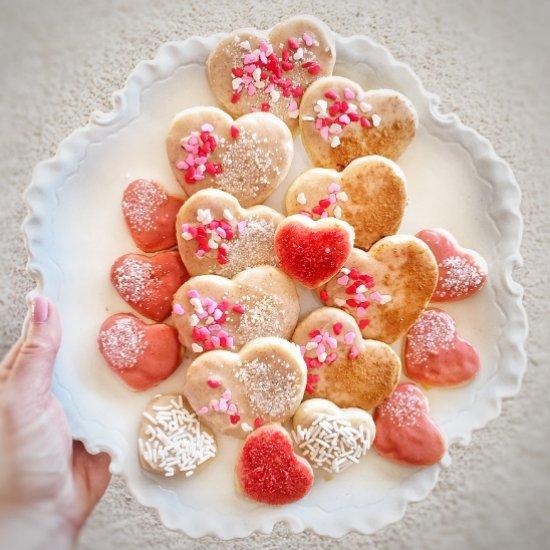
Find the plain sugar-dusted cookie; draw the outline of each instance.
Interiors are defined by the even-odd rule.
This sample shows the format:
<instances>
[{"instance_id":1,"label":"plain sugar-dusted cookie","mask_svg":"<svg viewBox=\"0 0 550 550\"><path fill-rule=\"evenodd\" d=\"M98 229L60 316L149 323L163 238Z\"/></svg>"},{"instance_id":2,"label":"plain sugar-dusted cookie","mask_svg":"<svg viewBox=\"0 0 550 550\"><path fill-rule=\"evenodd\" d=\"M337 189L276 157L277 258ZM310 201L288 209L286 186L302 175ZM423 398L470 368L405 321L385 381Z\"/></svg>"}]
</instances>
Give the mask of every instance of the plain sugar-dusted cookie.
<instances>
[{"instance_id":1,"label":"plain sugar-dusted cookie","mask_svg":"<svg viewBox=\"0 0 550 550\"><path fill-rule=\"evenodd\" d=\"M314 468L321 469L330 474L340 473L359 461L370 449L375 436L375 426L372 418L368 412L358 408L350 408L342 409L326 399L309 399L301 404L293 418L293 438L300 452L311 464Z\"/></svg>"},{"instance_id":2,"label":"plain sugar-dusted cookie","mask_svg":"<svg viewBox=\"0 0 550 550\"><path fill-rule=\"evenodd\" d=\"M141 467L147 471L167 477L189 477L193 475L217 454L217 444L213 432L201 423L195 414L184 400L182 395L170 394L158 394L150 401L142 415L138 438L138 454Z\"/></svg>"},{"instance_id":3,"label":"plain sugar-dusted cookie","mask_svg":"<svg viewBox=\"0 0 550 550\"><path fill-rule=\"evenodd\" d=\"M106 319L99 330L98 343L99 349L110 369L129 387L134 390L143 391L155 386L172 374L178 367L182 358L181 347L176 329L165 324L147 324L131 314L115 314Z\"/></svg>"},{"instance_id":4,"label":"plain sugar-dusted cookie","mask_svg":"<svg viewBox=\"0 0 550 550\"><path fill-rule=\"evenodd\" d=\"M189 277L177 251L166 251L151 257L135 254L127 254L122 256L115 261L111 269L111 282L119 294L130 306L143 315L155 321L161 322L170 315L173 295L177 290Z\"/></svg>"},{"instance_id":5,"label":"plain sugar-dusted cookie","mask_svg":"<svg viewBox=\"0 0 550 550\"><path fill-rule=\"evenodd\" d=\"M451 233L443 229L425 229L415 235L428 245L435 257L438 265L439 273L438 283L431 300L433 302L453 302L465 299L479 291L487 279L488 268L484 259L476 252L470 249L462 248Z\"/></svg>"},{"instance_id":6,"label":"plain sugar-dusted cookie","mask_svg":"<svg viewBox=\"0 0 550 550\"><path fill-rule=\"evenodd\" d=\"M283 218L281 214L266 206L257 206L246 209L242 208L234 197L225 192L213 189L205 189L190 197L179 212L176 225L179 251L190 275L213 274L232 277L246 269L264 265L277 265L274 247L274 237L276 228Z\"/></svg>"},{"instance_id":7,"label":"plain sugar-dusted cookie","mask_svg":"<svg viewBox=\"0 0 550 550\"><path fill-rule=\"evenodd\" d=\"M249 269L240 273L231 280L220 276L208 275L193 277L178 290L174 297L172 319L183 344L195 354L215 349L239 350L247 341L266 336L278 336L284 338L290 338L299 317L299 299L294 285L290 278L277 268L265 266Z\"/></svg>"},{"instance_id":8,"label":"plain sugar-dusted cookie","mask_svg":"<svg viewBox=\"0 0 550 550\"><path fill-rule=\"evenodd\" d=\"M314 310L299 323L292 337L292 341L299 345L308 369L308 376L305 396L328 399L340 407L355 407L367 410L375 407L391 394L397 384L401 369L400 359L392 349L385 343L373 340L363 340L360 330L352 316L338 309L325 307Z\"/></svg>"},{"instance_id":9,"label":"plain sugar-dusted cookie","mask_svg":"<svg viewBox=\"0 0 550 550\"><path fill-rule=\"evenodd\" d=\"M300 109L300 129L304 146L312 162L316 166L341 170L356 158L369 155L380 155L396 161L415 136L418 123L416 111L412 103L403 95L395 90L383 89L365 91L354 81L341 77L333 76L320 79L311 85L304 95Z\"/></svg>"},{"instance_id":10,"label":"plain sugar-dusted cookie","mask_svg":"<svg viewBox=\"0 0 550 550\"><path fill-rule=\"evenodd\" d=\"M352 226L335 218L327 218L314 221L302 215L294 215L286 218L278 225L275 237L275 251L281 268L294 279L307 288L315 288L327 282L344 265L352 250L354 239L354 232Z\"/></svg>"},{"instance_id":11,"label":"plain sugar-dusted cookie","mask_svg":"<svg viewBox=\"0 0 550 550\"><path fill-rule=\"evenodd\" d=\"M408 331L404 340L403 354L405 374L414 381L426 386L438 386L442 387L459 385L470 381L478 374L480 366L479 355L472 345L458 335L455 322L449 314L439 309L431 308L423 312Z\"/></svg>"},{"instance_id":12,"label":"plain sugar-dusted cookie","mask_svg":"<svg viewBox=\"0 0 550 550\"><path fill-rule=\"evenodd\" d=\"M242 447L238 460L235 472L237 489L239 493L255 501L272 505L280 505L289 504L303 498L312 487L314 479L312 468L308 462L294 453L291 437L283 427L277 424L270 424L260 428L248 436Z\"/></svg>"},{"instance_id":13,"label":"plain sugar-dusted cookie","mask_svg":"<svg viewBox=\"0 0 550 550\"><path fill-rule=\"evenodd\" d=\"M382 456L407 466L429 466L441 461L446 451L446 443L441 431L429 416L428 400L419 388L413 384L401 383L389 399L377 408L374 414L374 420L376 427L376 435L373 448Z\"/></svg>"},{"instance_id":14,"label":"plain sugar-dusted cookie","mask_svg":"<svg viewBox=\"0 0 550 550\"><path fill-rule=\"evenodd\" d=\"M367 253L355 247L341 271L320 290L320 298L326 305L340 307L355 318L365 338L370 338L388 343L392 343L408 329L428 304L437 283L437 265L432 253L425 243L415 237L404 235L394 235L382 239L373 245Z\"/></svg>"},{"instance_id":15,"label":"plain sugar-dusted cookie","mask_svg":"<svg viewBox=\"0 0 550 550\"><path fill-rule=\"evenodd\" d=\"M241 205L246 207L262 203L286 177L293 158L293 139L288 127L278 118L268 113L249 113L235 120L221 109L206 106L189 108L178 114L172 122L166 142L168 158L176 178L188 196L202 189L215 188L229 193L236 197Z\"/></svg>"},{"instance_id":16,"label":"plain sugar-dusted cookie","mask_svg":"<svg viewBox=\"0 0 550 550\"><path fill-rule=\"evenodd\" d=\"M329 216L344 220L355 229L355 246L367 250L374 243L383 237L396 233L402 220L407 200L405 175L397 164L386 158L376 155L355 159L340 173L333 169L315 168L308 170L302 174L292 183L287 192L285 201L287 214L303 214L315 220Z\"/></svg>"},{"instance_id":17,"label":"plain sugar-dusted cookie","mask_svg":"<svg viewBox=\"0 0 550 550\"><path fill-rule=\"evenodd\" d=\"M251 431L265 423L274 422L284 423L292 417L303 398L306 382L306 367L297 346L281 338L269 337L256 339L248 343L237 353L221 350L216 350L203 354L192 362L187 371L184 393L201 420L219 432L243 438Z\"/></svg>"},{"instance_id":18,"label":"plain sugar-dusted cookie","mask_svg":"<svg viewBox=\"0 0 550 550\"><path fill-rule=\"evenodd\" d=\"M299 108L303 93L311 83L320 77L332 74L335 61L335 50L330 30L318 19L307 16L299 16L287 20L275 26L268 34L253 30L243 30L237 31L222 39L212 51L207 61L207 74L212 92L224 109L236 117L251 111L269 111L283 120L293 132L297 128Z\"/></svg>"},{"instance_id":19,"label":"plain sugar-dusted cookie","mask_svg":"<svg viewBox=\"0 0 550 550\"><path fill-rule=\"evenodd\" d=\"M176 245L176 237L174 231L174 225L177 214L185 199L167 193L161 185L151 180L143 179L137 179L130 183L124 190L122 204L122 212L132 237L138 247L145 252L155 252L172 248Z\"/></svg>"}]
</instances>

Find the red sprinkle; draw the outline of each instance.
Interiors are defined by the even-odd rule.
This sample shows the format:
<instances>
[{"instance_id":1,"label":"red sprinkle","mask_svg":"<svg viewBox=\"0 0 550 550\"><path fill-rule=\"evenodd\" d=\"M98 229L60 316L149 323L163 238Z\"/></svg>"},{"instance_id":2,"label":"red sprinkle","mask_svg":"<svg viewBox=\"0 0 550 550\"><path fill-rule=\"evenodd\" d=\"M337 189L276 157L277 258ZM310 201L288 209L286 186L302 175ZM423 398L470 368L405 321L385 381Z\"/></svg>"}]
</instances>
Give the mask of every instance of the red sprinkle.
<instances>
[{"instance_id":1,"label":"red sprinkle","mask_svg":"<svg viewBox=\"0 0 550 550\"><path fill-rule=\"evenodd\" d=\"M368 319L361 319L363 320L359 320L359 327L361 330L365 328L370 324L370 320Z\"/></svg>"},{"instance_id":2,"label":"red sprinkle","mask_svg":"<svg viewBox=\"0 0 550 550\"><path fill-rule=\"evenodd\" d=\"M221 382L217 380L212 379L208 379L207 382L207 383L209 387L214 389L219 387L221 384Z\"/></svg>"},{"instance_id":3,"label":"red sprinkle","mask_svg":"<svg viewBox=\"0 0 550 550\"><path fill-rule=\"evenodd\" d=\"M230 416L230 420L231 424L235 425L236 424L240 421L240 416L235 414Z\"/></svg>"},{"instance_id":4,"label":"red sprinkle","mask_svg":"<svg viewBox=\"0 0 550 550\"><path fill-rule=\"evenodd\" d=\"M329 297L329 296L326 290L322 290L320 293L320 299L325 302L328 301Z\"/></svg>"},{"instance_id":5,"label":"red sprinkle","mask_svg":"<svg viewBox=\"0 0 550 550\"><path fill-rule=\"evenodd\" d=\"M342 323L338 323L340 322L333 324L333 330L335 335L337 335L341 334L343 327Z\"/></svg>"},{"instance_id":6,"label":"red sprinkle","mask_svg":"<svg viewBox=\"0 0 550 550\"><path fill-rule=\"evenodd\" d=\"M241 304L237 304L232 307L232 311L239 314L244 314L244 308Z\"/></svg>"},{"instance_id":7,"label":"red sprinkle","mask_svg":"<svg viewBox=\"0 0 550 550\"><path fill-rule=\"evenodd\" d=\"M231 137L234 139L236 139L240 132L240 131L235 125L231 125L230 131L231 133Z\"/></svg>"},{"instance_id":8,"label":"red sprinkle","mask_svg":"<svg viewBox=\"0 0 550 550\"><path fill-rule=\"evenodd\" d=\"M256 429L260 427L264 424L264 420L262 418L256 417L254 421L254 426Z\"/></svg>"},{"instance_id":9,"label":"red sprinkle","mask_svg":"<svg viewBox=\"0 0 550 550\"><path fill-rule=\"evenodd\" d=\"M325 97L332 100L336 100L338 97L338 96L335 90L331 89L329 90L327 90L324 95Z\"/></svg>"}]
</instances>

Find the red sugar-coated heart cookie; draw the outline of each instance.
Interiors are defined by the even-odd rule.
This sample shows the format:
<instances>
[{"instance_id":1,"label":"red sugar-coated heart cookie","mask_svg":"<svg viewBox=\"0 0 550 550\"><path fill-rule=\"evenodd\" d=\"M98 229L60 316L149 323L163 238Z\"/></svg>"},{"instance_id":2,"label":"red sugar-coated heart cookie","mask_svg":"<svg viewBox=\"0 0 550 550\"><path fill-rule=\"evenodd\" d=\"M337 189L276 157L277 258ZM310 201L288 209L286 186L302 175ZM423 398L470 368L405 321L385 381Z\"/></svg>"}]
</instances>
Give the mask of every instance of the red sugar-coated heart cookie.
<instances>
[{"instance_id":1,"label":"red sugar-coated heart cookie","mask_svg":"<svg viewBox=\"0 0 550 550\"><path fill-rule=\"evenodd\" d=\"M248 436L244 443L236 468L236 479L238 487L245 496L259 502L274 505L280 505L294 502L304 497L310 490L314 480L312 468L307 461L294 453L291 437L282 426L275 424L268 424L259 428Z\"/></svg>"},{"instance_id":2,"label":"red sugar-coated heart cookie","mask_svg":"<svg viewBox=\"0 0 550 550\"><path fill-rule=\"evenodd\" d=\"M479 371L480 365L479 357L474 347L468 342L460 338L456 330L456 325L450 314L435 308L431 308L426 310L421 314L407 333L404 342L404 364L406 375L413 380L426 386L451 386L461 384L469 381L475 377Z\"/></svg>"},{"instance_id":3,"label":"red sugar-coated heart cookie","mask_svg":"<svg viewBox=\"0 0 550 550\"><path fill-rule=\"evenodd\" d=\"M395 391L386 401L376 408L374 415L376 430L374 447L381 456L408 466L428 466L439 462L446 452L446 444L442 434L437 426L428 415L428 402L425 396L419 388L413 384L403 383L398 385Z\"/></svg>"},{"instance_id":4,"label":"red sugar-coated heart cookie","mask_svg":"<svg viewBox=\"0 0 550 550\"><path fill-rule=\"evenodd\" d=\"M190 278L177 251L167 251L151 257L135 254L127 254L122 256L115 261L111 269L111 281L118 293L130 306L143 315L155 321L163 321L171 312L173 295L183 283Z\"/></svg>"},{"instance_id":5,"label":"red sugar-coated heart cookie","mask_svg":"<svg viewBox=\"0 0 550 550\"><path fill-rule=\"evenodd\" d=\"M308 288L316 288L330 280L340 269L350 256L354 240L354 230L349 224L335 218L326 218L314 221L305 216L299 214L286 217L279 225L275 234L275 249L281 268L290 276Z\"/></svg>"},{"instance_id":6,"label":"red sugar-coated heart cookie","mask_svg":"<svg viewBox=\"0 0 550 550\"><path fill-rule=\"evenodd\" d=\"M475 251L461 247L452 234L443 229L425 229L415 235L428 245L435 257L438 265L439 275L437 286L431 299L432 302L453 302L463 300L480 290L487 278L488 269L485 260Z\"/></svg>"},{"instance_id":7,"label":"red sugar-coated heart cookie","mask_svg":"<svg viewBox=\"0 0 550 550\"><path fill-rule=\"evenodd\" d=\"M182 198L167 193L162 186L152 180L138 179L129 184L124 191L122 203L122 211L132 237L139 248L145 252L154 252L171 248L176 245L176 237L174 229L176 216L184 201Z\"/></svg>"},{"instance_id":8,"label":"red sugar-coated heart cookie","mask_svg":"<svg viewBox=\"0 0 550 550\"><path fill-rule=\"evenodd\" d=\"M109 367L116 374L133 390L144 391L158 384L172 374L180 364L181 358L181 346L178 340L177 332L174 328L164 324L147 324L131 314L115 314L106 319L100 329L98 339L98 346Z\"/></svg>"}]
</instances>

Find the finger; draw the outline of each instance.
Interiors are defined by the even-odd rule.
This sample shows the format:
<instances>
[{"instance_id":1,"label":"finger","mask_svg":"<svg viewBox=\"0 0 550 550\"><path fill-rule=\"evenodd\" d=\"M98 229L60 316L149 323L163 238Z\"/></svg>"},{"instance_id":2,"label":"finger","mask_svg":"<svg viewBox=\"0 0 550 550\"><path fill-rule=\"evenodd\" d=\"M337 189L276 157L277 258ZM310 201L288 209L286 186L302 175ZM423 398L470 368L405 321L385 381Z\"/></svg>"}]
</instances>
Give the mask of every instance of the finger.
<instances>
[{"instance_id":1,"label":"finger","mask_svg":"<svg viewBox=\"0 0 550 550\"><path fill-rule=\"evenodd\" d=\"M55 307L51 301L44 297L38 296L32 301L31 312L31 318L26 336L14 363L13 368L8 380L10 387L10 392L18 396L19 403L24 406L31 403L42 404L49 393L54 362L60 345L61 333L59 318Z\"/></svg>"},{"instance_id":2,"label":"finger","mask_svg":"<svg viewBox=\"0 0 550 550\"><path fill-rule=\"evenodd\" d=\"M7 378L12 368L16 358L21 348L23 340L22 338L19 338L9 351L0 364L0 384L2 384Z\"/></svg>"},{"instance_id":3,"label":"finger","mask_svg":"<svg viewBox=\"0 0 550 550\"><path fill-rule=\"evenodd\" d=\"M109 469L110 457L107 453L101 453L93 455L88 452L80 441L73 441L73 473L77 495L82 507L82 516L79 520L83 523L105 492L109 484L111 477Z\"/></svg>"}]
</instances>

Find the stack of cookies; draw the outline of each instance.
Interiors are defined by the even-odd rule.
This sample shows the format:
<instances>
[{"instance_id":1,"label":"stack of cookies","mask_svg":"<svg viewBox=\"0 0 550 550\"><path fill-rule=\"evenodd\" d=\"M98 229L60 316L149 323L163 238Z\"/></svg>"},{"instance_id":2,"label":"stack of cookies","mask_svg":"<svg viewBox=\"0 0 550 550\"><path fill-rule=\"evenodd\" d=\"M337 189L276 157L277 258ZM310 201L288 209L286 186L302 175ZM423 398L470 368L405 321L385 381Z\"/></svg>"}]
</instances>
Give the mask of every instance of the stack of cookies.
<instances>
[{"instance_id":1,"label":"stack of cookies","mask_svg":"<svg viewBox=\"0 0 550 550\"><path fill-rule=\"evenodd\" d=\"M237 488L244 496L266 504L287 504L305 496L317 475L333 477L360 461L372 447L382 456L407 466L427 466L438 462L446 452L445 438L428 414L428 401L420 387L455 386L473 380L480 368L476 349L458 336L455 322L448 313L428 304L464 300L484 286L488 266L475 252L463 248L443 229L426 229L414 236L397 233L407 204L406 176L396 162L414 137L418 124L415 108L407 98L395 90L364 90L353 80L332 75L336 54L330 30L314 18L298 17L275 26L268 35L241 31L225 37L209 55L206 68L211 89L221 107L193 107L178 114L169 128L166 143L168 160L184 194L173 197L158 183L144 178L129 183L122 198L122 211L134 241L145 254L127 254L116 260L111 269L112 285L137 314L119 313L104 320L97 342L108 366L131 390L144 391L173 375L182 389L178 393L156 395L143 413L138 439L139 460L144 470L161 476L184 478L194 474L216 458L218 434L244 439L239 457L234 457ZM287 177L294 154L294 136L298 131L313 166L288 185L285 202L286 216L262 204ZM316 296L318 308L303 316L297 287ZM403 352L400 358L390 346L403 335ZM192 358L189 365L178 370L185 356Z\"/></svg>"}]
</instances>

